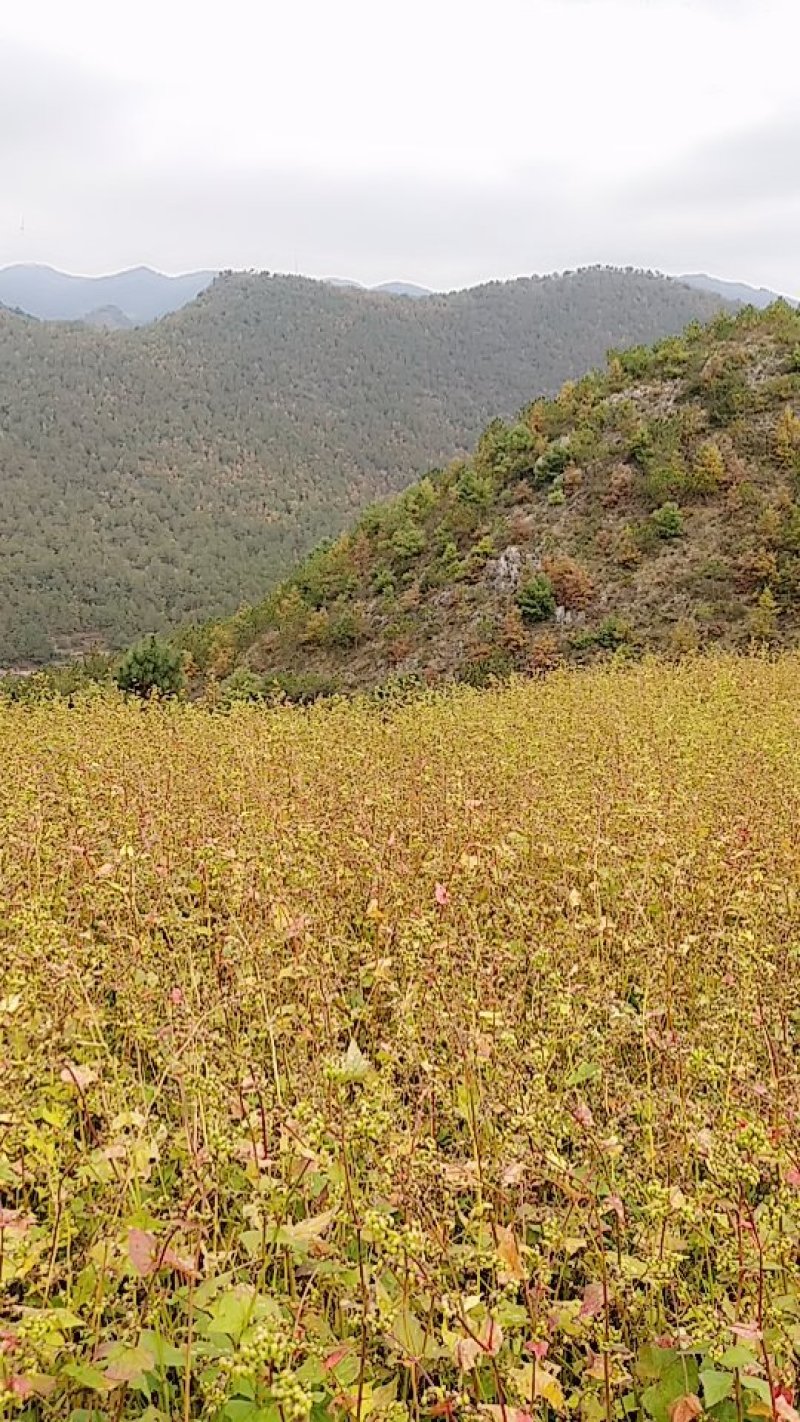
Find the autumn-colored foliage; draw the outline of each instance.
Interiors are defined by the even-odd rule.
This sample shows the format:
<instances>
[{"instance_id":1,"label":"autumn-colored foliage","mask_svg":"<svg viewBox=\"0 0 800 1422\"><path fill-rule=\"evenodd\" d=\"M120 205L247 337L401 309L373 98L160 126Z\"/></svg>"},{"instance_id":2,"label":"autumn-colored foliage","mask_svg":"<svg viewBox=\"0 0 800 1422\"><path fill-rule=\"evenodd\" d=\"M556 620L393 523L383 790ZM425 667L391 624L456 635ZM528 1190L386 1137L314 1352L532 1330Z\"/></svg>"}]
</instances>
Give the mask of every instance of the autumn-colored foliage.
<instances>
[{"instance_id":1,"label":"autumn-colored foliage","mask_svg":"<svg viewBox=\"0 0 800 1422\"><path fill-rule=\"evenodd\" d=\"M796 1421L800 1224L800 828L800 657L679 661L556 672L543 681L297 708L236 703L229 712L107 695L0 708L0 1416L38 1422L204 1421L209 1422L524 1422L574 1416L584 1422Z\"/></svg>"}]
</instances>

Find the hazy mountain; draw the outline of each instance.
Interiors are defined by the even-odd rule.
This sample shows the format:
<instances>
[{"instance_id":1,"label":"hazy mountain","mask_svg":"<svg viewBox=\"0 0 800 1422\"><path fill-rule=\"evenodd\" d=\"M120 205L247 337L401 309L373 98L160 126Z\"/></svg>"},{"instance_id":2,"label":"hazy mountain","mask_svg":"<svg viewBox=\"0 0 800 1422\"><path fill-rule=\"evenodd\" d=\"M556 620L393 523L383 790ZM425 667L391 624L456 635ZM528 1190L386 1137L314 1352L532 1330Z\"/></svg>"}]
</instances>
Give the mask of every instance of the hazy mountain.
<instances>
[{"instance_id":1,"label":"hazy mountain","mask_svg":"<svg viewBox=\"0 0 800 1422\"><path fill-rule=\"evenodd\" d=\"M696 289L712 293L727 300L752 305L759 309L764 309L777 300L783 299L796 306L800 303L791 297L784 297L765 288L755 288L745 284L719 279L703 274L686 274L677 279Z\"/></svg>"},{"instance_id":2,"label":"hazy mountain","mask_svg":"<svg viewBox=\"0 0 800 1422\"><path fill-rule=\"evenodd\" d=\"M223 613L262 596L313 545L347 525L368 503L401 489L428 467L467 449L494 412L510 416L532 392L551 392L601 359L608 347L663 336L719 309L718 299L653 274L596 269L559 276L498 283L421 301L401 300L297 277L226 274L181 311L133 331L108 330L0 316L0 661L42 658L94 635L116 646L145 631Z\"/></svg>"},{"instance_id":3,"label":"hazy mountain","mask_svg":"<svg viewBox=\"0 0 800 1422\"><path fill-rule=\"evenodd\" d=\"M118 306L105 306L89 312L82 319L84 324L98 328L113 330L122 330L131 329L134 323Z\"/></svg>"},{"instance_id":4,"label":"hazy mountain","mask_svg":"<svg viewBox=\"0 0 800 1422\"><path fill-rule=\"evenodd\" d=\"M327 283L334 286L372 292L387 295L394 295L415 298L427 297L434 294L431 290L412 283L397 281L390 282L368 287L354 280L339 278L326 278Z\"/></svg>"},{"instance_id":5,"label":"hazy mountain","mask_svg":"<svg viewBox=\"0 0 800 1422\"><path fill-rule=\"evenodd\" d=\"M477 684L512 671L546 670L562 661L651 649L676 654L716 643L728 647L800 645L800 313L777 304L768 311L719 316L707 329L692 325L684 336L611 356L605 370L565 386L556 399L534 401L512 424L497 420L486 428L471 458L425 478L394 499L370 510L341 539L311 555L273 595L235 619L182 637L197 669L196 684L236 672L231 687L250 694L280 684L290 695L368 687L410 674L429 682L453 677Z\"/></svg>"},{"instance_id":6,"label":"hazy mountain","mask_svg":"<svg viewBox=\"0 0 800 1422\"><path fill-rule=\"evenodd\" d=\"M132 324L143 324L182 307L210 284L215 274L209 270L171 277L142 266L108 276L88 277L70 275L42 265L14 265L0 270L0 302L45 320L83 320L98 310L117 307Z\"/></svg>"},{"instance_id":7,"label":"hazy mountain","mask_svg":"<svg viewBox=\"0 0 800 1422\"><path fill-rule=\"evenodd\" d=\"M416 299L433 295L431 290L414 284L400 281L394 281L371 288L374 291L392 295L404 296Z\"/></svg>"}]
</instances>

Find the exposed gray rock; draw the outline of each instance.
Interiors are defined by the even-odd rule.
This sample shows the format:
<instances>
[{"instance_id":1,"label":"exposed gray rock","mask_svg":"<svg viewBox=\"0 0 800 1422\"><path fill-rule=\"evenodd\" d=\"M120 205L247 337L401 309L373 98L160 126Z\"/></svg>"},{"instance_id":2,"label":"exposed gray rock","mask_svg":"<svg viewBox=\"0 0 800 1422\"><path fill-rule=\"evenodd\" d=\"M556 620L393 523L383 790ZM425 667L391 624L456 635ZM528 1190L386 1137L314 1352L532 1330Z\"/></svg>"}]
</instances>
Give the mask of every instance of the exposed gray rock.
<instances>
[{"instance_id":1,"label":"exposed gray rock","mask_svg":"<svg viewBox=\"0 0 800 1422\"><path fill-rule=\"evenodd\" d=\"M495 586L502 591L514 591L518 586L522 575L523 557L521 549L515 545L509 545L489 566L490 577Z\"/></svg>"}]
</instances>

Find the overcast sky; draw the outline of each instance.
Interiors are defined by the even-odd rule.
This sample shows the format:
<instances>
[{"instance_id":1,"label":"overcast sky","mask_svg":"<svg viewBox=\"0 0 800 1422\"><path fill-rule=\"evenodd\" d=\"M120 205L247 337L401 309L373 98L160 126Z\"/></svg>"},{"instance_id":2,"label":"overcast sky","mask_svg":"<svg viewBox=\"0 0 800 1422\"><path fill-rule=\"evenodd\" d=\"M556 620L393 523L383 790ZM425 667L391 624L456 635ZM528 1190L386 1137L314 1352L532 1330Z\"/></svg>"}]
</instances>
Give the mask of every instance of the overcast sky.
<instances>
[{"instance_id":1,"label":"overcast sky","mask_svg":"<svg viewBox=\"0 0 800 1422\"><path fill-rule=\"evenodd\" d=\"M598 262L650 266L673 272L701 270L800 295L800 5L797 0L384 0L191 0L3 0L0 4L0 264L33 260L88 274L144 263L172 272L202 267L255 267L377 282L400 277L438 288Z\"/></svg>"}]
</instances>

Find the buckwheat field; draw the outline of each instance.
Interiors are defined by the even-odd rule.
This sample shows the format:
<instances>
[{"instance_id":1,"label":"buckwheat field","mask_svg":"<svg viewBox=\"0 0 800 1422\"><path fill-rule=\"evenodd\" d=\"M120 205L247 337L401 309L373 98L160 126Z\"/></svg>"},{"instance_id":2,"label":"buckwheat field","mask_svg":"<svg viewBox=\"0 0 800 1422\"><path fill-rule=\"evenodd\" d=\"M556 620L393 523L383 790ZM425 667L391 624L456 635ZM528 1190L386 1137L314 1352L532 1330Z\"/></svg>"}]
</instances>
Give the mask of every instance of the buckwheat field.
<instances>
[{"instance_id":1,"label":"buckwheat field","mask_svg":"<svg viewBox=\"0 0 800 1422\"><path fill-rule=\"evenodd\" d=\"M309 709L133 704L112 695L0 709L0 1416L30 1419L227 1419L231 1422L419 1422L516 1422L574 1416L592 1422L776 1419L794 1422L800 1310L800 658L789 656L605 668L479 692L465 690L398 703L338 702Z\"/></svg>"}]
</instances>

